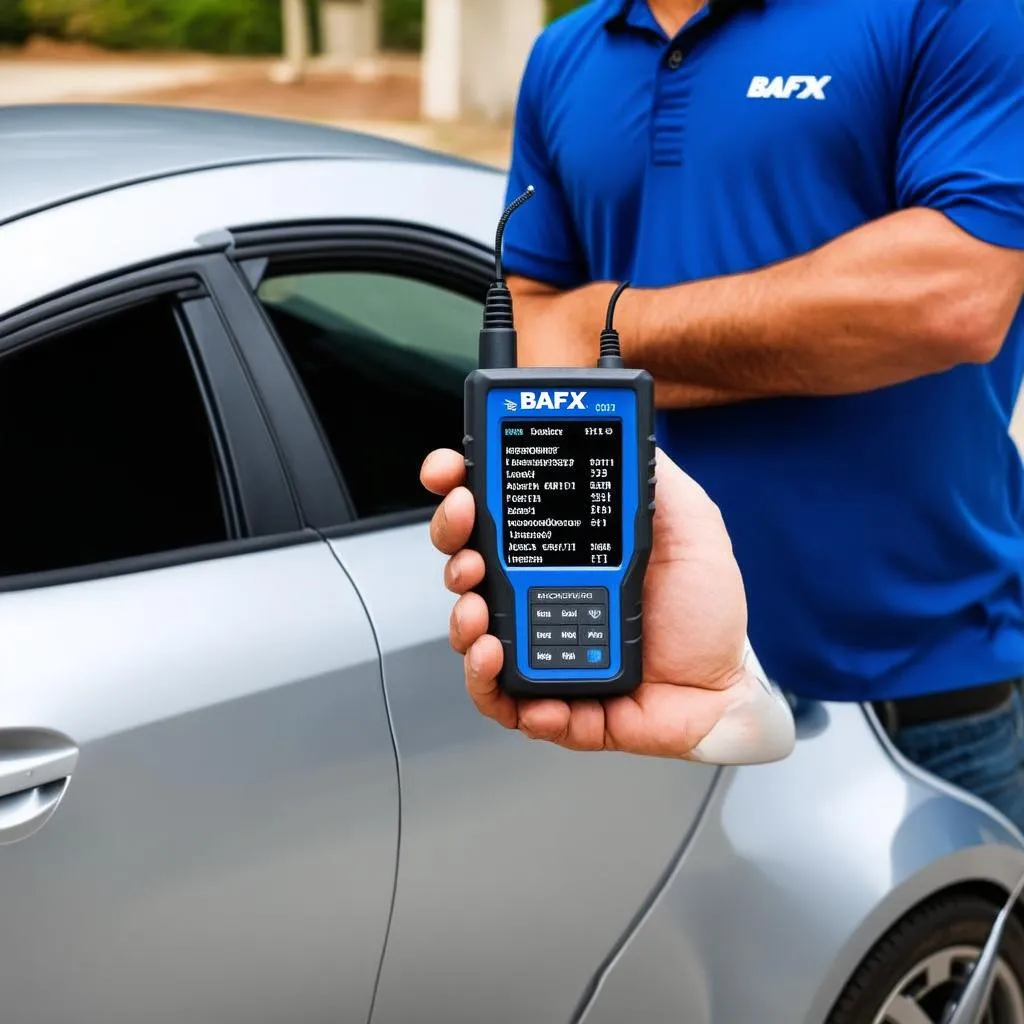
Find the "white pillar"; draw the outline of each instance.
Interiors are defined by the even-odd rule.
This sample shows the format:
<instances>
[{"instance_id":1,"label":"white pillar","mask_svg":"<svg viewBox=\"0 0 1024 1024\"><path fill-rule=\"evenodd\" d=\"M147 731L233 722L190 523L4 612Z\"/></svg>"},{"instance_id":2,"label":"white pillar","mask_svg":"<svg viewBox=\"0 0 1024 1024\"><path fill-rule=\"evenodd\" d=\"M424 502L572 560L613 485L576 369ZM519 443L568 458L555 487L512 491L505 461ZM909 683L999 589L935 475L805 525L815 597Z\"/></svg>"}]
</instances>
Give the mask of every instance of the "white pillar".
<instances>
[{"instance_id":1,"label":"white pillar","mask_svg":"<svg viewBox=\"0 0 1024 1024\"><path fill-rule=\"evenodd\" d=\"M435 121L455 121L462 115L462 78L463 0L426 0L424 11L424 34L422 60L421 107L424 118Z\"/></svg>"},{"instance_id":2,"label":"white pillar","mask_svg":"<svg viewBox=\"0 0 1024 1024\"><path fill-rule=\"evenodd\" d=\"M512 115L524 66L531 47L544 25L545 0L426 0L422 81L422 113L427 120L444 121L456 120L467 114L480 115L492 120L508 119Z\"/></svg>"},{"instance_id":3,"label":"white pillar","mask_svg":"<svg viewBox=\"0 0 1024 1024\"><path fill-rule=\"evenodd\" d=\"M309 55L310 45L306 0L282 0L282 21L284 65L275 77L282 81L297 81L303 76Z\"/></svg>"},{"instance_id":4,"label":"white pillar","mask_svg":"<svg viewBox=\"0 0 1024 1024\"><path fill-rule=\"evenodd\" d=\"M544 26L545 0L464 0L463 63L462 96L465 109L492 120L508 119L512 115L524 66L532 45Z\"/></svg>"},{"instance_id":5,"label":"white pillar","mask_svg":"<svg viewBox=\"0 0 1024 1024\"><path fill-rule=\"evenodd\" d=\"M380 43L380 13L379 0L320 0L320 26L323 57L331 63L350 65L363 61L372 60L379 55Z\"/></svg>"}]
</instances>

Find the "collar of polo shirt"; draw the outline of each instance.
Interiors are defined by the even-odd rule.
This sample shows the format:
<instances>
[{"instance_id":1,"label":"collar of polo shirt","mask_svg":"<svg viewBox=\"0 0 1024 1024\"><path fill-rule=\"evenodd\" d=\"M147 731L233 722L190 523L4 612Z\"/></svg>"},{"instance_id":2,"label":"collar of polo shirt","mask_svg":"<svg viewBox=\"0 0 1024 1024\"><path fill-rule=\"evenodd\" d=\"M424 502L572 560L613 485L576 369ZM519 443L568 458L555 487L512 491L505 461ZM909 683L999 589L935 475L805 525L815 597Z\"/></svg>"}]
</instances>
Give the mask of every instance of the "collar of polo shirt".
<instances>
[{"instance_id":1,"label":"collar of polo shirt","mask_svg":"<svg viewBox=\"0 0 1024 1024\"><path fill-rule=\"evenodd\" d=\"M638 3L646 3L646 0L603 0L603 6L607 11L605 22L606 27L621 27L631 9ZM745 6L763 6L768 0L707 0L707 5L710 10L727 12Z\"/></svg>"}]
</instances>

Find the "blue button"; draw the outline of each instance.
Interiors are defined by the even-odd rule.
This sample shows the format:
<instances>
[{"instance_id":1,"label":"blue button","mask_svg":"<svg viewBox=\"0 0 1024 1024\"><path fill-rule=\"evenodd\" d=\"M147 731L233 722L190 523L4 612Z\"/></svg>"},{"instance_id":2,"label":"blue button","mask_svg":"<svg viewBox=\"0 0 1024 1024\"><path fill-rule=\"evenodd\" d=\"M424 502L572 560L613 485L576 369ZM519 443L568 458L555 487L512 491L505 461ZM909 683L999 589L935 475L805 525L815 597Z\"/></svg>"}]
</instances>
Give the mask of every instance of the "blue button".
<instances>
[{"instance_id":1,"label":"blue button","mask_svg":"<svg viewBox=\"0 0 1024 1024\"><path fill-rule=\"evenodd\" d=\"M602 667L607 667L608 655L608 649L601 647L592 647L586 649L586 660L588 665Z\"/></svg>"}]
</instances>

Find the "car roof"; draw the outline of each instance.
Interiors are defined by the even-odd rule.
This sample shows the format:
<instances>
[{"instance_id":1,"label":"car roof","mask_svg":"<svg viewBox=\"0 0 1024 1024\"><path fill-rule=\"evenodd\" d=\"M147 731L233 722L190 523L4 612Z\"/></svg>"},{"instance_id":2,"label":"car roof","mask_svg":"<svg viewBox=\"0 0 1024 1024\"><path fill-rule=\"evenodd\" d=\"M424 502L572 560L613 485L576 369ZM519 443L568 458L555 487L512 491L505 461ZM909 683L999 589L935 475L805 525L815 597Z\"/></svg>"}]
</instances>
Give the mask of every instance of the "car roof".
<instances>
[{"instance_id":1,"label":"car roof","mask_svg":"<svg viewBox=\"0 0 1024 1024\"><path fill-rule=\"evenodd\" d=\"M287 159L333 158L444 163L466 166L467 161L377 137L316 124L225 112L170 107L109 104L53 104L0 107L0 224L75 199L146 180L217 167Z\"/></svg>"}]
</instances>

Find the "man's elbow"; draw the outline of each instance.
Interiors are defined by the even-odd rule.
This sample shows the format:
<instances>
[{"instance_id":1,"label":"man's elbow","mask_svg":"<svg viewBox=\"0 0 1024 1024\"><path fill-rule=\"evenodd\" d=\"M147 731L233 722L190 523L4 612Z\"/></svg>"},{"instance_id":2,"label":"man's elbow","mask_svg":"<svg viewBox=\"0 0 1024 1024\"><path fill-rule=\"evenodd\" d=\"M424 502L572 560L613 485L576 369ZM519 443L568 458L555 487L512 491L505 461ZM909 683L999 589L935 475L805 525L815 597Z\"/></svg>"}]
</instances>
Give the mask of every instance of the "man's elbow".
<instances>
[{"instance_id":1,"label":"man's elbow","mask_svg":"<svg viewBox=\"0 0 1024 1024\"><path fill-rule=\"evenodd\" d=\"M947 295L937 302L920 323L942 369L964 364L984 364L992 361L1000 352L1021 302L1020 294L997 293L983 287L966 288L961 295Z\"/></svg>"}]
</instances>

